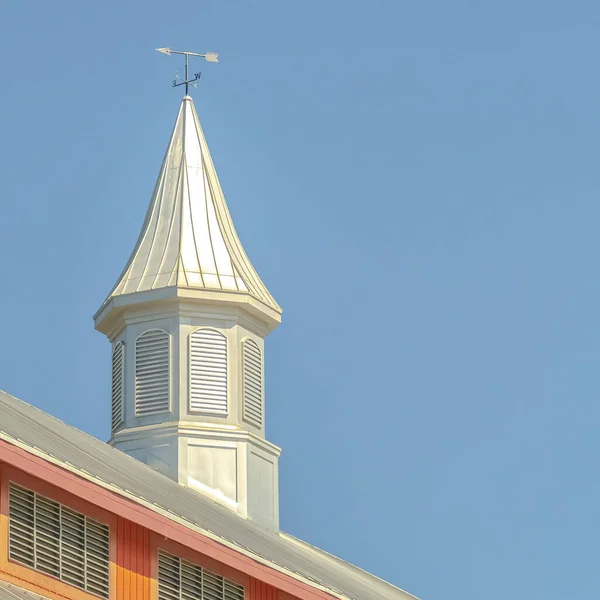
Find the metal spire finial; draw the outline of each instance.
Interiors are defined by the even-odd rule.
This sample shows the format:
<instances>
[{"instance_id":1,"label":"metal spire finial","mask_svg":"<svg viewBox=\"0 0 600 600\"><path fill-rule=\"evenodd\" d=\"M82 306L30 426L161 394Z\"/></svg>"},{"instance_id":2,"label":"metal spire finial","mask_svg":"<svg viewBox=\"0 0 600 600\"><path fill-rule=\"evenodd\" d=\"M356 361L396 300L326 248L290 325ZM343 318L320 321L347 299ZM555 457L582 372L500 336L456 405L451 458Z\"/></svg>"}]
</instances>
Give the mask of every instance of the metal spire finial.
<instances>
[{"instance_id":1,"label":"metal spire finial","mask_svg":"<svg viewBox=\"0 0 600 600\"><path fill-rule=\"evenodd\" d=\"M177 87L185 84L185 94L187 97L189 90L189 84L197 85L194 83L201 77L201 72L195 73L193 80L188 78L188 64L189 56L201 57L205 58L206 61L216 63L218 62L218 54L209 52L205 53L184 52L171 50L170 48L157 48L156 50L166 55L177 54L185 56L185 80L180 82L178 76L173 82L173 87Z\"/></svg>"}]
</instances>

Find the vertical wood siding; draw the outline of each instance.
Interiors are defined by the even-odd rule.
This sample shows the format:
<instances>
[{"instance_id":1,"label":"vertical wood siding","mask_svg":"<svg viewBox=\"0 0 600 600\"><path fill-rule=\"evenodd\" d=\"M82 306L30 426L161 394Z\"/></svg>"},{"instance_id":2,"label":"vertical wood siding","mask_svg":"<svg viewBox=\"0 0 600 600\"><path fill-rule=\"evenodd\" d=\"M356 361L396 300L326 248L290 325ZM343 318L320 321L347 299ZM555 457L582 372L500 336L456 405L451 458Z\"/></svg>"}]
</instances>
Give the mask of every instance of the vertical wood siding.
<instances>
[{"instance_id":1,"label":"vertical wood siding","mask_svg":"<svg viewBox=\"0 0 600 600\"><path fill-rule=\"evenodd\" d=\"M151 557L148 530L123 519L119 519L117 527L117 550L116 554L117 570L117 600L150 600L151 588Z\"/></svg>"},{"instance_id":2,"label":"vertical wood siding","mask_svg":"<svg viewBox=\"0 0 600 600\"><path fill-rule=\"evenodd\" d=\"M277 589L265 583L250 577L248 594L246 600L278 600Z\"/></svg>"}]
</instances>

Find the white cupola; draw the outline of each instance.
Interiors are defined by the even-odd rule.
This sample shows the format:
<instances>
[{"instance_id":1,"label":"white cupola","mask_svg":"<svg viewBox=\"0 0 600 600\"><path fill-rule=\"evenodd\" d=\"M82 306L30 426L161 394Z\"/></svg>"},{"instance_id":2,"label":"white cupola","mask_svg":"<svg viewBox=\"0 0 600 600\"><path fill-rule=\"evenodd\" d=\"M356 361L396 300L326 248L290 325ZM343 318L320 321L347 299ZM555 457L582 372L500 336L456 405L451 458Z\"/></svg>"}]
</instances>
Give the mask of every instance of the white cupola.
<instances>
[{"instance_id":1,"label":"white cupola","mask_svg":"<svg viewBox=\"0 0 600 600\"><path fill-rule=\"evenodd\" d=\"M237 237L191 96L184 96L138 241L121 276L94 318L96 329L105 334L112 344L112 431L111 444L186 486L192 487L245 516L273 529L278 529L278 460L280 449L265 439L264 364L264 339L280 322L282 312L253 267Z\"/></svg>"}]
</instances>

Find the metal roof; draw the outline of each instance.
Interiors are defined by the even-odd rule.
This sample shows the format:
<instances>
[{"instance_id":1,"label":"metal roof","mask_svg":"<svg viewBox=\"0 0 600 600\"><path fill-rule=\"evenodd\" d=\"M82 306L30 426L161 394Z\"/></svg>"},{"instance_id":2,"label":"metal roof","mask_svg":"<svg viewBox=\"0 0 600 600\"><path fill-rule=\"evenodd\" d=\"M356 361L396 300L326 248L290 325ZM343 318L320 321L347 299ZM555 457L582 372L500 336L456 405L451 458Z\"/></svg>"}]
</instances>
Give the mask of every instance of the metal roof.
<instances>
[{"instance_id":1,"label":"metal roof","mask_svg":"<svg viewBox=\"0 0 600 600\"><path fill-rule=\"evenodd\" d=\"M257 274L245 252L235 230L211 156L191 97L185 96L182 101L172 135L162 165L139 238L127 265L105 303L111 298L132 293L171 287L213 290L249 294L280 314L281 309Z\"/></svg>"},{"instance_id":2,"label":"metal roof","mask_svg":"<svg viewBox=\"0 0 600 600\"><path fill-rule=\"evenodd\" d=\"M47 600L45 596L40 595L4 581L0 581L0 600Z\"/></svg>"},{"instance_id":3,"label":"metal roof","mask_svg":"<svg viewBox=\"0 0 600 600\"><path fill-rule=\"evenodd\" d=\"M0 390L0 438L19 446L99 485L131 499L155 511L240 551L257 561L272 567L306 583L323 589L339 597L355 600L407 600L413 596L346 562L285 533L267 530L223 507L198 492L180 485L135 459L91 436Z\"/></svg>"}]
</instances>

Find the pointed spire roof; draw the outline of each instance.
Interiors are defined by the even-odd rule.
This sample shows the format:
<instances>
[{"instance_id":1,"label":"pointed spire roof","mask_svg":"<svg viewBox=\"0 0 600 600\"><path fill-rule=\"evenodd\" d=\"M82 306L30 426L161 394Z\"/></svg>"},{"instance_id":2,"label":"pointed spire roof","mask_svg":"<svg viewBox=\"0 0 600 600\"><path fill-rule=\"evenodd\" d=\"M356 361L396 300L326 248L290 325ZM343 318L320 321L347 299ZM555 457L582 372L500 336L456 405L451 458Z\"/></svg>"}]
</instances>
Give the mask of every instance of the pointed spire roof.
<instances>
[{"instance_id":1,"label":"pointed spire roof","mask_svg":"<svg viewBox=\"0 0 600 600\"><path fill-rule=\"evenodd\" d=\"M250 296L280 314L281 309L256 272L245 252L235 230L191 96L185 96L182 101L173 132L162 165L138 241L124 270L105 303L124 295L170 287L231 292Z\"/></svg>"}]
</instances>

